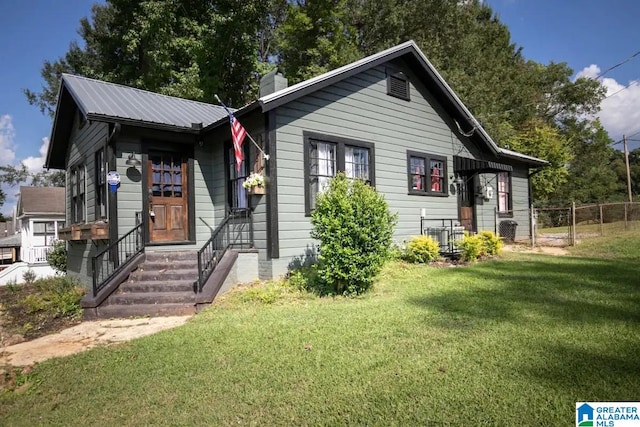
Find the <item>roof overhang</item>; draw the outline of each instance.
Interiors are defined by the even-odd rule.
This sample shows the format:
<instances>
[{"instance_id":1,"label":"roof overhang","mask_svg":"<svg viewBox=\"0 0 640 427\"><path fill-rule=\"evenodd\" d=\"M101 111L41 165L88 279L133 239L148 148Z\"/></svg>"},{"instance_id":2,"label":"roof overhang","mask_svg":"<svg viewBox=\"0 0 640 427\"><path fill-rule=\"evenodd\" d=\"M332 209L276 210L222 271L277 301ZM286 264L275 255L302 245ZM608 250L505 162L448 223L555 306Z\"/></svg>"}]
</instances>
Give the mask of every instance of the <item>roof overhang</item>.
<instances>
[{"instance_id":1,"label":"roof overhang","mask_svg":"<svg viewBox=\"0 0 640 427\"><path fill-rule=\"evenodd\" d=\"M513 171L513 166L506 164L493 161L474 159L457 156L454 156L454 173L479 173L502 172L509 172Z\"/></svg>"}]
</instances>

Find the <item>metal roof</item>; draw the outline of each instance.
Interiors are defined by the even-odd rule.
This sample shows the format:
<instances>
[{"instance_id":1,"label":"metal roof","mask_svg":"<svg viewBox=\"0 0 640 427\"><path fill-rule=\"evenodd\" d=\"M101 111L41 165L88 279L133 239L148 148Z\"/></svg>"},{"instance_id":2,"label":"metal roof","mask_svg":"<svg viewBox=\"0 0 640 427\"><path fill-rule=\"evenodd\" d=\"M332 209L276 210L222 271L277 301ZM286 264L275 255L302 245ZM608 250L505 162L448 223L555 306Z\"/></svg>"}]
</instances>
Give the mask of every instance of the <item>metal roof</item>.
<instances>
[{"instance_id":1,"label":"metal roof","mask_svg":"<svg viewBox=\"0 0 640 427\"><path fill-rule=\"evenodd\" d=\"M62 74L62 84L66 86L81 112L89 119L121 119L143 123L165 125L191 129L192 123L201 123L206 126L222 118L227 116L226 111L220 106L164 95L121 85L69 74Z\"/></svg>"}]
</instances>

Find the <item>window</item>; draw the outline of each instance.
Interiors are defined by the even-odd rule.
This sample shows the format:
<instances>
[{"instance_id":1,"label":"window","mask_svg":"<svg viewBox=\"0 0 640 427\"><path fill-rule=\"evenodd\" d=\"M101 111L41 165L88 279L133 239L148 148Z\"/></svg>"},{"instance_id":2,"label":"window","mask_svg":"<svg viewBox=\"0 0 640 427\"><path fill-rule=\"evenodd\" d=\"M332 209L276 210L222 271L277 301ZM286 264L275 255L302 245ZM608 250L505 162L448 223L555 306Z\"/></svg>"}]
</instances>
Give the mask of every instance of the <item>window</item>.
<instances>
[{"instance_id":1,"label":"window","mask_svg":"<svg viewBox=\"0 0 640 427\"><path fill-rule=\"evenodd\" d=\"M335 176L338 172L343 171L347 177L355 179L362 179L372 186L374 182L373 151L373 144L354 140L305 132L305 206L307 216L315 207L317 194L326 188L331 178Z\"/></svg>"},{"instance_id":2,"label":"window","mask_svg":"<svg viewBox=\"0 0 640 427\"><path fill-rule=\"evenodd\" d=\"M498 211L502 213L511 213L512 206L511 205L511 181L509 173L505 172L499 172L498 175Z\"/></svg>"},{"instance_id":3,"label":"window","mask_svg":"<svg viewBox=\"0 0 640 427\"><path fill-rule=\"evenodd\" d=\"M401 72L387 72L387 94L410 102L410 90L409 81L405 75Z\"/></svg>"},{"instance_id":4,"label":"window","mask_svg":"<svg viewBox=\"0 0 640 427\"><path fill-rule=\"evenodd\" d=\"M448 196L447 183L447 161L445 157L415 152L407 151L408 177L408 184L409 194L418 195L444 196Z\"/></svg>"},{"instance_id":5,"label":"window","mask_svg":"<svg viewBox=\"0 0 640 427\"><path fill-rule=\"evenodd\" d=\"M95 204L96 211L95 212L95 219L98 220L107 218L107 195L106 174L105 151L104 149L99 149L95 155L95 195L96 199Z\"/></svg>"},{"instance_id":6,"label":"window","mask_svg":"<svg viewBox=\"0 0 640 427\"><path fill-rule=\"evenodd\" d=\"M228 201L229 206L233 209L244 209L248 208L248 195L247 190L242 186L249 173L249 147L246 140L243 145L244 159L238 171L235 159L235 154L233 146L230 146L227 151L229 186L228 193L229 196Z\"/></svg>"},{"instance_id":7,"label":"window","mask_svg":"<svg viewBox=\"0 0 640 427\"><path fill-rule=\"evenodd\" d=\"M55 221L49 221L45 222L33 222L33 246L48 246L52 245L55 240L55 236L56 232L55 227Z\"/></svg>"},{"instance_id":8,"label":"window","mask_svg":"<svg viewBox=\"0 0 640 427\"><path fill-rule=\"evenodd\" d=\"M70 172L71 176L70 178L71 210L71 222L72 224L84 222L86 218L85 207L85 168L82 163L71 168Z\"/></svg>"}]
</instances>

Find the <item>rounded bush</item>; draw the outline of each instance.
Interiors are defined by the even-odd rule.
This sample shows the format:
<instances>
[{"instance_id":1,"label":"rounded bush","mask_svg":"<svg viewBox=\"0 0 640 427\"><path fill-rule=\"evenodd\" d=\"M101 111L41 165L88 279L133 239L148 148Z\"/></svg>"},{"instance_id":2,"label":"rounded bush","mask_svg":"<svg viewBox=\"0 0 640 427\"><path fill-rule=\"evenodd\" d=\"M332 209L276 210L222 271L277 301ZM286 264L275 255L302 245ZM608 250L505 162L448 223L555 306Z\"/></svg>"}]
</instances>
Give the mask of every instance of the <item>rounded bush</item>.
<instances>
[{"instance_id":1,"label":"rounded bush","mask_svg":"<svg viewBox=\"0 0 640 427\"><path fill-rule=\"evenodd\" d=\"M498 255L501 251L504 245L501 238L494 233L490 231L481 231L480 235L483 241L483 255L489 256Z\"/></svg>"},{"instance_id":2,"label":"rounded bush","mask_svg":"<svg viewBox=\"0 0 640 427\"><path fill-rule=\"evenodd\" d=\"M440 248L439 243L432 238L431 237L422 235L414 237L407 243L405 255L404 257L406 261L414 263L429 263L438 260L440 256Z\"/></svg>"},{"instance_id":3,"label":"rounded bush","mask_svg":"<svg viewBox=\"0 0 640 427\"><path fill-rule=\"evenodd\" d=\"M391 214L384 198L362 180L350 180L341 172L331 180L327 189L317 195L316 207L311 216L312 229L311 236L320 241L318 275L330 288L335 294L359 294L369 289L384 262L389 256L394 226L397 220L396 215Z\"/></svg>"}]
</instances>

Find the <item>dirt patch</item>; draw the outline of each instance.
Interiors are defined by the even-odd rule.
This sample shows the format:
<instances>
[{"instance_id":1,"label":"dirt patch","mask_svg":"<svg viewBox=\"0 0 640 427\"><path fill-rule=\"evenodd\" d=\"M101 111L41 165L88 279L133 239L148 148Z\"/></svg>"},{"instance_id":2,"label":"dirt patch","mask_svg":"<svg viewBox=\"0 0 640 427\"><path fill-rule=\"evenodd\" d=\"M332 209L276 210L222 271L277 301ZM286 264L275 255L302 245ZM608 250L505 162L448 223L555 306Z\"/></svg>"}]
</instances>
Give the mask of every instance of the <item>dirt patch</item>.
<instances>
[{"instance_id":1,"label":"dirt patch","mask_svg":"<svg viewBox=\"0 0 640 427\"><path fill-rule=\"evenodd\" d=\"M522 245L505 245L503 250L509 252L535 253L542 254L561 256L565 256L569 254L568 250L566 248L557 246L540 246L534 247Z\"/></svg>"},{"instance_id":2,"label":"dirt patch","mask_svg":"<svg viewBox=\"0 0 640 427\"><path fill-rule=\"evenodd\" d=\"M160 331L183 325L192 316L175 316L171 317L142 318L138 319L119 319L84 322L56 333L25 342L0 347L0 368L5 365L14 366L28 366L55 357L62 357L83 351L101 345L105 345L122 342L153 334Z\"/></svg>"},{"instance_id":3,"label":"dirt patch","mask_svg":"<svg viewBox=\"0 0 640 427\"><path fill-rule=\"evenodd\" d=\"M42 298L45 292L42 288L34 285L23 284L21 285L12 285L0 286L0 347L26 341L50 334L80 323L80 317L72 313L62 314L44 305ZM61 296L66 298L71 297L78 301L82 298L80 292L74 297L75 290L72 290ZM58 292L57 296L62 295Z\"/></svg>"}]
</instances>

